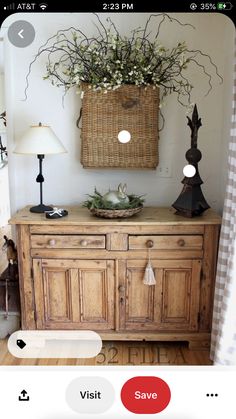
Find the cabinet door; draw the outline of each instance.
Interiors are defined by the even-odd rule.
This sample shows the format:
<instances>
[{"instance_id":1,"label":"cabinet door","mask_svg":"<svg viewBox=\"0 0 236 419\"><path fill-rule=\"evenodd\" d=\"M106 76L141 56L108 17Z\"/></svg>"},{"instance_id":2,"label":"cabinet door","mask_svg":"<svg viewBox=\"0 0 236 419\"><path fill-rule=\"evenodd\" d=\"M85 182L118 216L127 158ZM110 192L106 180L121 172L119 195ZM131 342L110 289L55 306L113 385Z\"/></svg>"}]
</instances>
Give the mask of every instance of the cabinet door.
<instances>
[{"instance_id":1,"label":"cabinet door","mask_svg":"<svg viewBox=\"0 0 236 419\"><path fill-rule=\"evenodd\" d=\"M114 261L108 260L63 260L35 259L33 262L35 293L36 317L37 329L78 329L101 330L114 329Z\"/></svg>"},{"instance_id":2,"label":"cabinet door","mask_svg":"<svg viewBox=\"0 0 236 419\"><path fill-rule=\"evenodd\" d=\"M120 266L119 284L120 310L120 328L136 331L146 330L185 331L194 331L198 329L199 296L201 260L152 260L152 265L154 270L156 281L156 285L150 286L143 284L143 280L145 268L147 262L142 260L127 260L126 266Z\"/></svg>"}]
</instances>

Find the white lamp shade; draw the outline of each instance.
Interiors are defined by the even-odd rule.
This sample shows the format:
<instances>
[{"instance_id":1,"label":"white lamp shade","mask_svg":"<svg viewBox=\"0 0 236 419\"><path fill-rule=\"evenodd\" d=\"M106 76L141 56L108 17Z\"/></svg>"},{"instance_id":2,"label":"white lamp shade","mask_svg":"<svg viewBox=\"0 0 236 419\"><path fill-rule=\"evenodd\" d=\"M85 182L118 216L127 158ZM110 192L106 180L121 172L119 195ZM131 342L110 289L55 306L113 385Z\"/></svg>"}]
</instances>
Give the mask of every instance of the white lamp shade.
<instances>
[{"instance_id":1,"label":"white lamp shade","mask_svg":"<svg viewBox=\"0 0 236 419\"><path fill-rule=\"evenodd\" d=\"M40 155L64 153L67 152L63 145L49 126L44 126L40 124L35 126L31 126L25 134L21 138L15 148L14 153L23 154L33 154Z\"/></svg>"}]
</instances>

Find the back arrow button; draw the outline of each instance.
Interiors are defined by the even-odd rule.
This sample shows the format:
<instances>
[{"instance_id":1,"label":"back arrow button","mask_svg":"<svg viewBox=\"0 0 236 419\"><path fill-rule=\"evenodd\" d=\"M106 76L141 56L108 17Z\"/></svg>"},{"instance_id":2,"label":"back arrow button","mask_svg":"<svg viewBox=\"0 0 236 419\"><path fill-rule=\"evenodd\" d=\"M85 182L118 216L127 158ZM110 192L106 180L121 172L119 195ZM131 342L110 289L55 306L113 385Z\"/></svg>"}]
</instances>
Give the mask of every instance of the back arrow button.
<instances>
[{"instance_id":1,"label":"back arrow button","mask_svg":"<svg viewBox=\"0 0 236 419\"><path fill-rule=\"evenodd\" d=\"M23 39L24 39L24 36L22 34L24 31L24 29L21 29L18 33L19 36Z\"/></svg>"},{"instance_id":2,"label":"back arrow button","mask_svg":"<svg viewBox=\"0 0 236 419\"><path fill-rule=\"evenodd\" d=\"M28 46L34 41L35 35L35 30L33 26L30 22L22 20L17 20L9 26L8 33L8 38L11 43L16 47L20 48L24 48Z\"/></svg>"}]
</instances>

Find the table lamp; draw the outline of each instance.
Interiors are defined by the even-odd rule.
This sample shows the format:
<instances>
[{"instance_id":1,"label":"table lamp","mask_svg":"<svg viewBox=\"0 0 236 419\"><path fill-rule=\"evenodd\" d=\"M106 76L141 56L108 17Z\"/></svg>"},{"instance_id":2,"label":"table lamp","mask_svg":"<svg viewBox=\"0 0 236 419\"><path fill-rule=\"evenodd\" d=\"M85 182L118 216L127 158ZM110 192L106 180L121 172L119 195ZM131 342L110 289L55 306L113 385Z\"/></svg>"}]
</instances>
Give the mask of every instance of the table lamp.
<instances>
[{"instance_id":1,"label":"table lamp","mask_svg":"<svg viewBox=\"0 0 236 419\"><path fill-rule=\"evenodd\" d=\"M14 151L14 153L21 154L30 154L37 155L39 162L39 173L36 178L36 182L40 183L40 204L29 209L34 213L43 213L47 211L51 211L53 208L49 206L43 205L43 186L44 178L42 172L42 163L45 155L50 154L54 154L63 153L67 152L63 145L49 126L45 126L39 123L39 125L31 126L25 134L21 138Z\"/></svg>"}]
</instances>

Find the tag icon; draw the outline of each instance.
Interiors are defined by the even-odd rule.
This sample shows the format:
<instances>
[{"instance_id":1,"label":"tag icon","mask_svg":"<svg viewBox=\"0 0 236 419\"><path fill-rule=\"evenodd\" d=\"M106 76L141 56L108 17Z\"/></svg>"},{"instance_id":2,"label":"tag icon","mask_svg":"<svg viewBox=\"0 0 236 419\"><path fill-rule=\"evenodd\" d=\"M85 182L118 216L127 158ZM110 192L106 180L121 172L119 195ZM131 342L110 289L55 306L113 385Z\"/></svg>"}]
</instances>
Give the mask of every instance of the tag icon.
<instances>
[{"instance_id":1,"label":"tag icon","mask_svg":"<svg viewBox=\"0 0 236 419\"><path fill-rule=\"evenodd\" d=\"M21 349L23 349L26 345L26 344L22 339L18 339L16 342L17 346Z\"/></svg>"}]
</instances>

